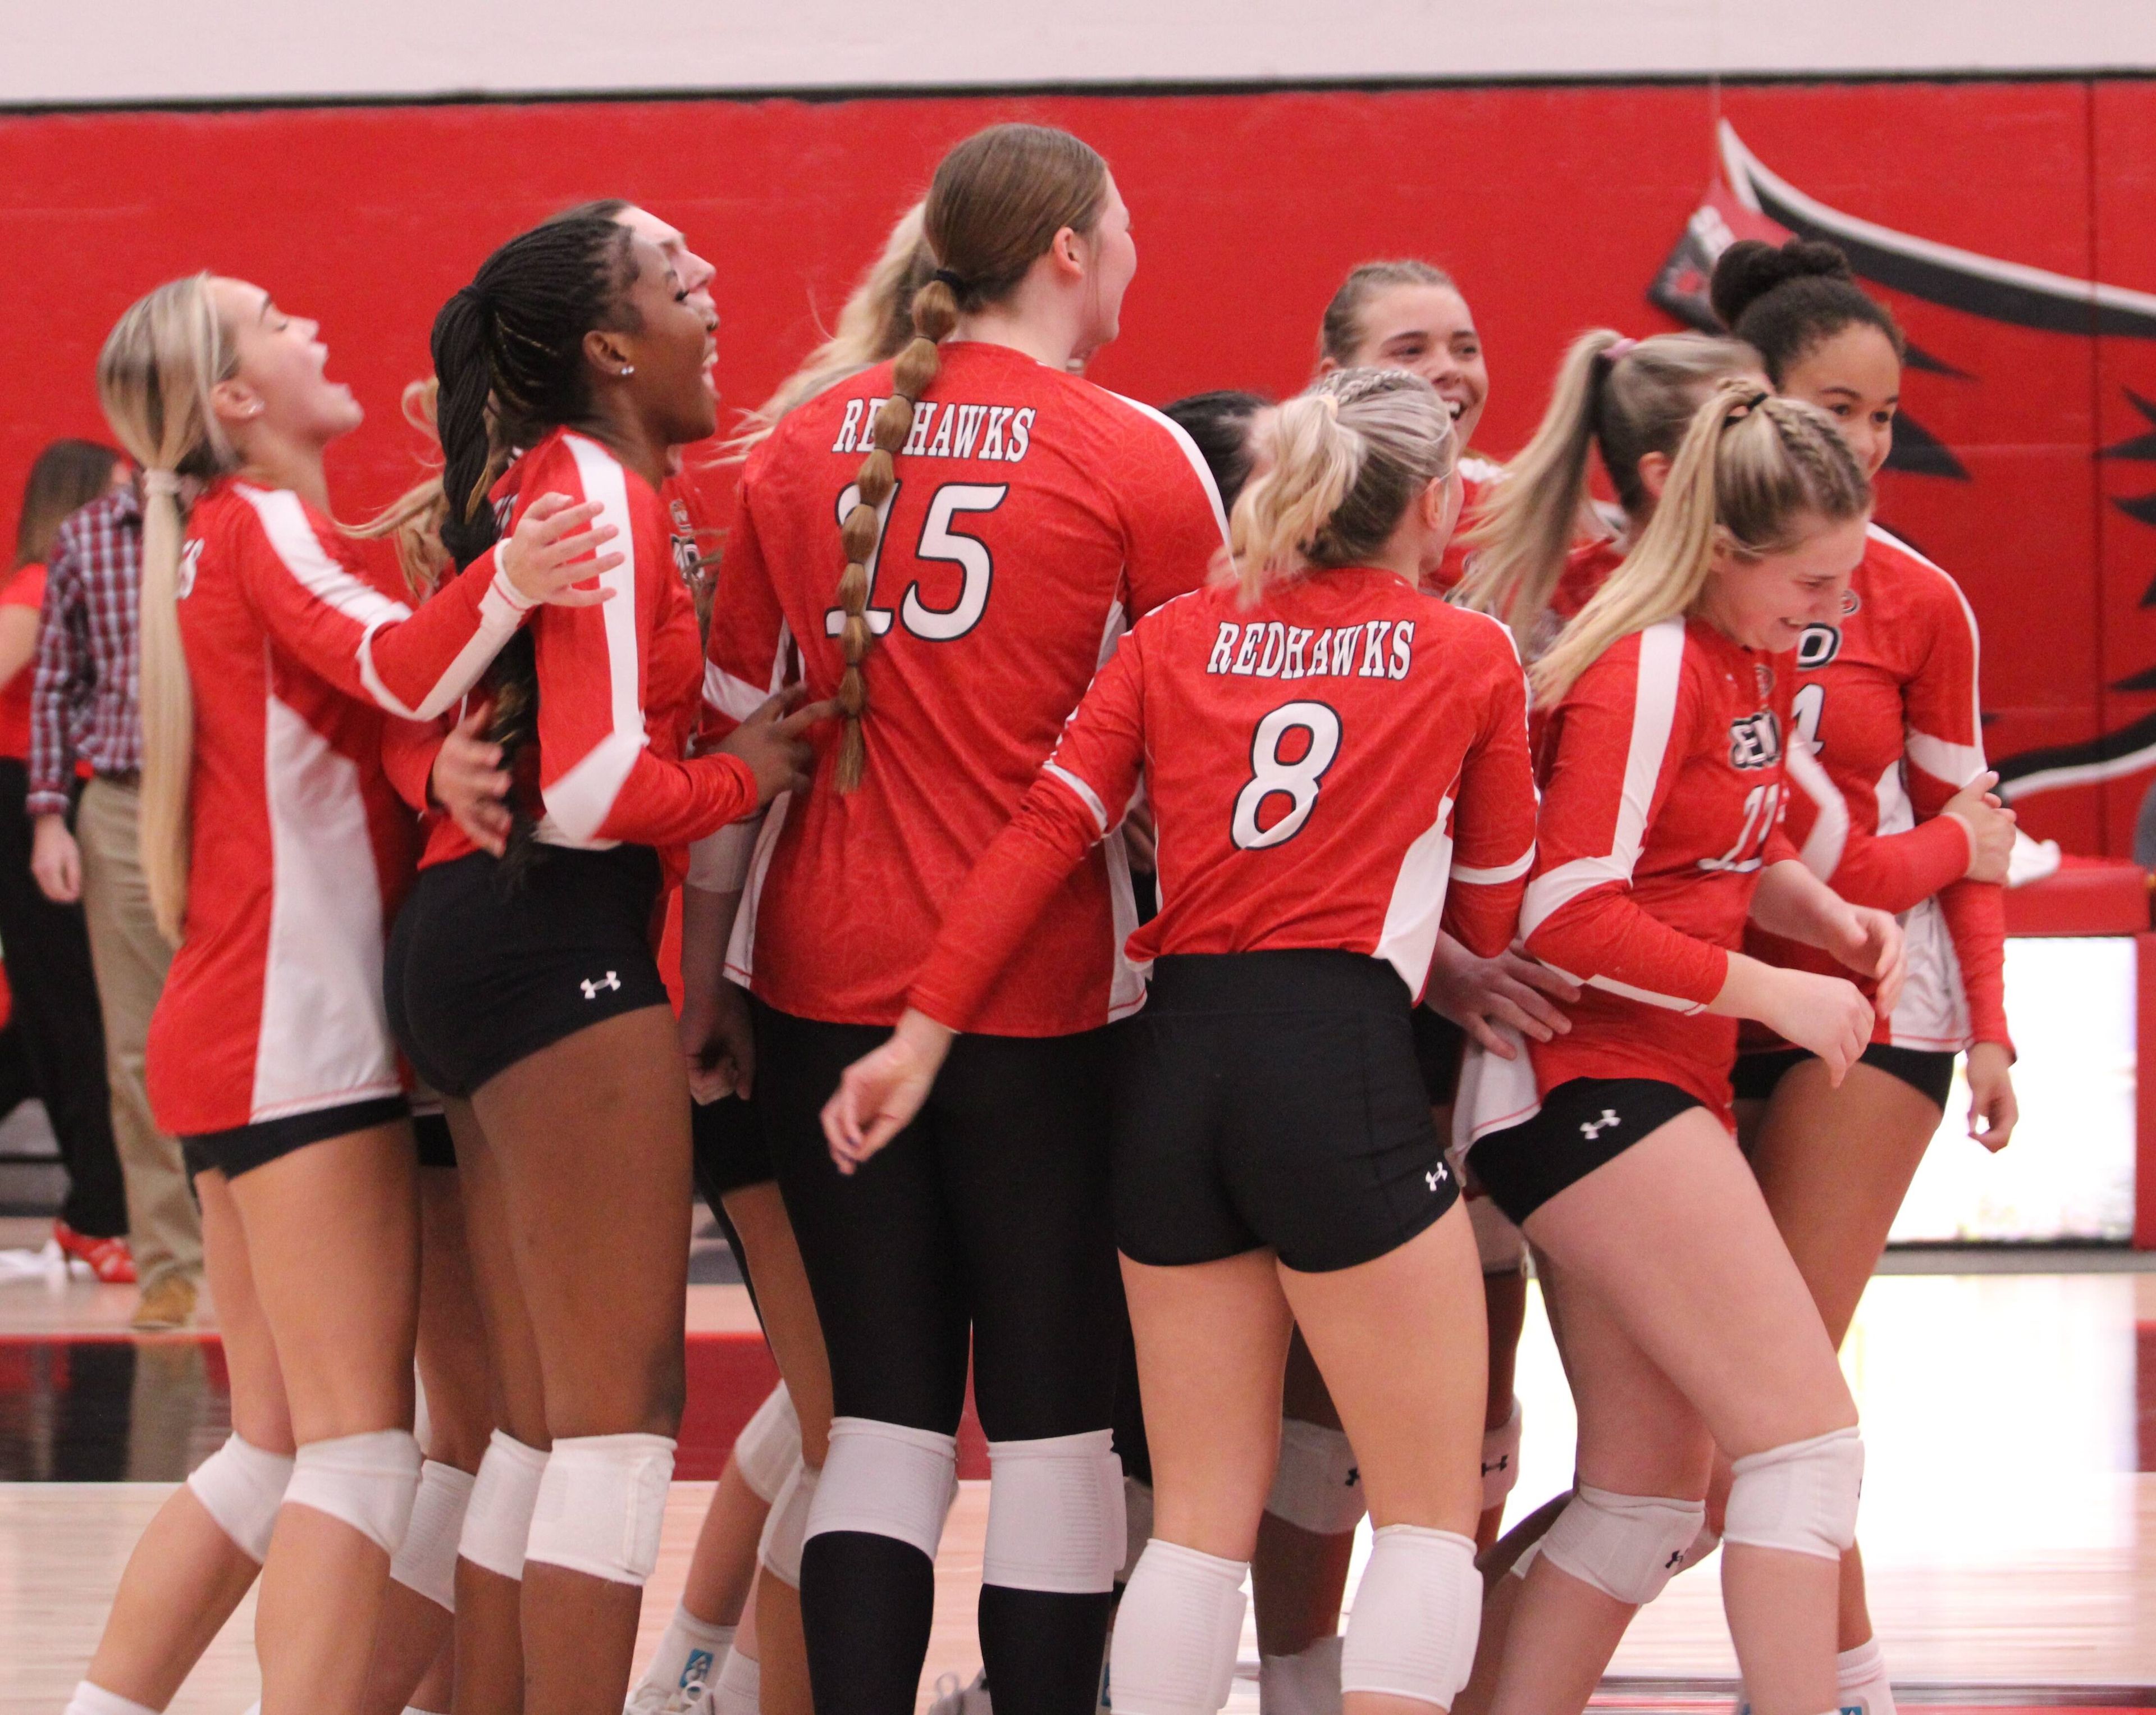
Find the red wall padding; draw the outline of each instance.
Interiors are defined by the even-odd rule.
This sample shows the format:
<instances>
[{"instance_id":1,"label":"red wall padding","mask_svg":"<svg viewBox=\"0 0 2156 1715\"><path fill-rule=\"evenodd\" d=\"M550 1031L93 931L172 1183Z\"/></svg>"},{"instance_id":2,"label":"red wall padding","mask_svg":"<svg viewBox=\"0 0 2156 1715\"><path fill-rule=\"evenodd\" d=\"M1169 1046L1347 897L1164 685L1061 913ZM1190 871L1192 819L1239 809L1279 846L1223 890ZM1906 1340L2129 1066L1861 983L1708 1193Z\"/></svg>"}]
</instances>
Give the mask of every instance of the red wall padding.
<instances>
[{"instance_id":1,"label":"red wall padding","mask_svg":"<svg viewBox=\"0 0 2156 1715\"><path fill-rule=\"evenodd\" d=\"M335 374L353 383L372 418L331 461L339 506L354 516L412 479L416 444L395 409L399 385L424 369L431 315L494 243L572 200L620 193L665 213L719 265L722 388L735 405L758 400L805 350L946 145L989 120L1019 116L1070 126L1106 153L1135 213L1142 263L1119 341L1097 358L1096 379L1148 400L1224 384L1291 391L1309 373L1319 309L1347 266L1377 254L1423 254L1458 275L1486 333L1494 383L1483 448L1508 453L1530 430L1565 339L1598 322L1643 333L1673 326L1643 295L1709 179L1717 112L1769 167L1825 204L1902 231L2071 276L2156 290L2156 84L2123 81L1627 89L1621 87L1211 95L585 103L32 116L0 119L0 518L11 517L19 474L49 437L101 432L90 379L98 342L124 305L158 280L202 266L249 276L324 326ZM2110 504L2156 490L2156 464L2092 454L2155 429L2128 395L2156 402L2156 341L2035 333L1908 299L1895 302L1913 339L1959 373L1910 372L1907 407L1955 450L1974 480L1892 476L1881 516L1962 578L1986 631L1984 691L1994 755L2083 741L2156 711L2156 692L2109 687L2156 665L2156 624L2140 604L2156 573L2156 529ZM2026 800L2025 823L2080 850L2128 851L2147 776Z\"/></svg>"}]
</instances>

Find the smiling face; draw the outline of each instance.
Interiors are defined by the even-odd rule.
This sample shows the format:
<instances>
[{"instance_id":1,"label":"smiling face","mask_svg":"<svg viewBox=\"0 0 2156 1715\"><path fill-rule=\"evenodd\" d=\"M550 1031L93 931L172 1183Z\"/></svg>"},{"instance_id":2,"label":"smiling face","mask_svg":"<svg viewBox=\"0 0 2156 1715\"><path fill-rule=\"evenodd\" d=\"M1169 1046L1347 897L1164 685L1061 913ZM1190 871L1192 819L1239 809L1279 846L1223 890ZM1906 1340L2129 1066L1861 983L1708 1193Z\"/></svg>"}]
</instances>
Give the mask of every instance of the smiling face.
<instances>
[{"instance_id":1,"label":"smiling face","mask_svg":"<svg viewBox=\"0 0 2156 1715\"><path fill-rule=\"evenodd\" d=\"M707 298L690 290L660 249L649 238L632 237L630 260L635 273L619 307L629 330L596 331L586 336L587 354L598 369L600 384L624 386L634 409L662 443L675 446L705 439L716 429L716 401L711 385L716 318ZM633 372L622 376L624 364Z\"/></svg>"},{"instance_id":2,"label":"smiling face","mask_svg":"<svg viewBox=\"0 0 2156 1715\"><path fill-rule=\"evenodd\" d=\"M711 330L716 332L720 319L711 290L716 274L715 265L691 249L683 233L649 211L631 204L615 217L619 224L654 245L673 269L690 307L708 316ZM715 364L716 352L714 341L711 358Z\"/></svg>"},{"instance_id":3,"label":"smiling face","mask_svg":"<svg viewBox=\"0 0 2156 1715\"><path fill-rule=\"evenodd\" d=\"M1429 381L1454 412L1459 445L1470 445L1486 402L1489 382L1481 341L1468 305L1460 292L1446 285L1409 283L1384 286L1372 294L1358 314L1359 342L1344 362L1324 367L1404 367Z\"/></svg>"},{"instance_id":4,"label":"smiling face","mask_svg":"<svg viewBox=\"0 0 2156 1715\"><path fill-rule=\"evenodd\" d=\"M364 416L349 387L326 377L328 349L317 337L318 324L279 309L265 290L239 280L218 277L209 286L219 318L231 332L238 359L235 375L217 384L212 393L218 415L236 445L264 434L290 444L321 446L357 427Z\"/></svg>"},{"instance_id":5,"label":"smiling face","mask_svg":"<svg viewBox=\"0 0 2156 1715\"><path fill-rule=\"evenodd\" d=\"M1851 322L1817 342L1789 365L1779 390L1784 396L1815 405L1832 416L1869 478L1876 476L1891 452L1902 377L1902 362L1886 332L1867 322Z\"/></svg>"},{"instance_id":6,"label":"smiling face","mask_svg":"<svg viewBox=\"0 0 2156 1715\"><path fill-rule=\"evenodd\" d=\"M1747 647L1778 653L1795 648L1806 626L1838 622L1850 579L1865 552L1869 514L1830 522L1809 512L1794 521L1795 544L1786 550L1755 557L1741 556L1726 546L1717 547L1700 610L1721 632Z\"/></svg>"}]
</instances>

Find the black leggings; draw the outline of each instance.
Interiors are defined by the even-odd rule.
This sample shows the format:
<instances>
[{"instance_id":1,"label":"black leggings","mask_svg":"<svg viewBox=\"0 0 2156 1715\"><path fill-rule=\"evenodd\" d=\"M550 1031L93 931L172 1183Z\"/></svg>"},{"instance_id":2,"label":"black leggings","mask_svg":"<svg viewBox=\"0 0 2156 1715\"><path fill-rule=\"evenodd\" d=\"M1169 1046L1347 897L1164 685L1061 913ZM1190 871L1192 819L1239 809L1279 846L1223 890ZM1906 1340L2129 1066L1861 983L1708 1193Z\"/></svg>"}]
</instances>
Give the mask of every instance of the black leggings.
<instances>
[{"instance_id":1,"label":"black leggings","mask_svg":"<svg viewBox=\"0 0 2156 1715\"><path fill-rule=\"evenodd\" d=\"M21 760L0 757L0 939L13 998L13 1016L35 1093L44 1101L69 1183L59 1217L76 1230L95 1237L118 1237L129 1230L124 1181L112 1129L102 1018L81 906L54 904L46 898L29 869L33 830L26 813L27 773Z\"/></svg>"},{"instance_id":2,"label":"black leggings","mask_svg":"<svg viewBox=\"0 0 2156 1715\"><path fill-rule=\"evenodd\" d=\"M757 1004L756 1097L826 1338L835 1413L952 1435L960 1425L970 1353L978 1416L989 1440L1033 1440L1110 1428L1123 1338L1108 1189L1106 1032L1054 1039L959 1037L921 1115L853 1178L841 1177L830 1159L818 1116L845 1066L887 1038L888 1030L803 1020ZM802 1593L812 1684L819 1715L911 1715L928 1640L934 1594L933 1564L896 1538L835 1531L812 1538L803 1555ZM1093 1708L1111 1596L1060 1594L983 1585L978 1617L983 1661L999 1715L1084 1715Z\"/></svg>"}]
</instances>

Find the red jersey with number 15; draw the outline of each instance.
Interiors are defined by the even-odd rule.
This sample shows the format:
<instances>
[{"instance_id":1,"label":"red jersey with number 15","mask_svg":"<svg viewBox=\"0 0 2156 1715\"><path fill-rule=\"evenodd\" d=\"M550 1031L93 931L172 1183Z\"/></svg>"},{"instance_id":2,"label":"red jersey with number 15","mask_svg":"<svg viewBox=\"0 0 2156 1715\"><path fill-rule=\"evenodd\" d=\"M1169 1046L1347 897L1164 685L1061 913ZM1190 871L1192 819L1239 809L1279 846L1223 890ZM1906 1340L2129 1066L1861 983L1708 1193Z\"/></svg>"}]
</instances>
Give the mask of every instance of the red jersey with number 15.
<instances>
[{"instance_id":1,"label":"red jersey with number 15","mask_svg":"<svg viewBox=\"0 0 2156 1715\"><path fill-rule=\"evenodd\" d=\"M901 452L874 562L867 618L877 639L866 660L866 778L855 793L835 792L836 721L819 730L814 787L775 803L756 843L727 963L728 974L783 1012L836 1023L894 1024L953 891L1016 809L1091 679L1132 619L1202 583L1225 532L1212 481L1189 439L1159 413L1001 345L948 342ZM798 406L748 460L716 593L706 685L707 732L729 732L798 667L812 698L832 696L840 679L839 521L858 501L854 483L892 373L885 363ZM1004 969L975 1019L980 1031L1024 1037L1073 1034L1136 1008L1142 989L1119 951L1136 918L1118 835L1073 872L1042 911L1024 957Z\"/></svg>"},{"instance_id":2,"label":"red jersey with number 15","mask_svg":"<svg viewBox=\"0 0 2156 1715\"><path fill-rule=\"evenodd\" d=\"M1171 603L1142 621L1096 680L1018 814L958 893L911 1002L938 1021L962 1029L1051 889L1114 824L1143 766L1158 830L1161 912L1129 938L1130 958L1310 947L1356 952L1389 962L1419 1000L1442 923L1477 954L1492 957L1510 943L1534 839L1535 800L1527 753L1525 682L1508 635L1493 619L1452 608L1385 570L1345 567L1296 578L1246 608L1234 587L1216 586Z\"/></svg>"}]
</instances>

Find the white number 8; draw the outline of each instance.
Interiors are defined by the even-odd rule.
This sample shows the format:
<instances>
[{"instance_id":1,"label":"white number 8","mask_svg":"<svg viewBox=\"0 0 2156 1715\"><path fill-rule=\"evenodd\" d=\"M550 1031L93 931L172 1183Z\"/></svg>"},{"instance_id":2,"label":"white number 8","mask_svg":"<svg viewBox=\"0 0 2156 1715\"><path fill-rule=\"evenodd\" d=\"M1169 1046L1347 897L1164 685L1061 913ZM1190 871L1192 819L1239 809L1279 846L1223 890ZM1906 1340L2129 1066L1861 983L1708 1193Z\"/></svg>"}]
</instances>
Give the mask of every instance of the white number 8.
<instances>
[{"instance_id":1,"label":"white number 8","mask_svg":"<svg viewBox=\"0 0 2156 1715\"><path fill-rule=\"evenodd\" d=\"M1338 715L1329 706L1312 701L1286 703L1265 716L1257 725L1250 747L1253 776L1237 796L1230 831L1235 846L1245 850L1263 850L1291 840L1303 827L1316 804L1322 777L1337 754L1342 731ZM1257 816L1265 799L1274 794L1286 795L1293 803L1288 813L1268 828L1260 828ZM1299 760L1282 762L1279 748L1286 734L1298 729L1309 734L1308 749Z\"/></svg>"}]
</instances>

